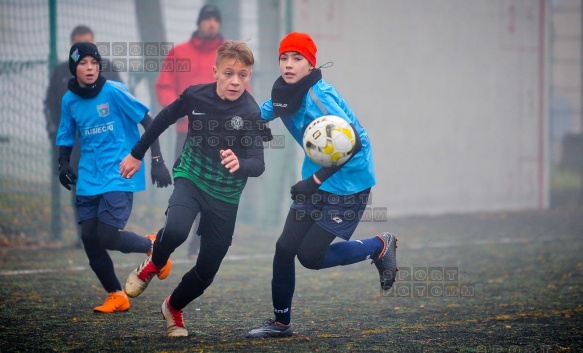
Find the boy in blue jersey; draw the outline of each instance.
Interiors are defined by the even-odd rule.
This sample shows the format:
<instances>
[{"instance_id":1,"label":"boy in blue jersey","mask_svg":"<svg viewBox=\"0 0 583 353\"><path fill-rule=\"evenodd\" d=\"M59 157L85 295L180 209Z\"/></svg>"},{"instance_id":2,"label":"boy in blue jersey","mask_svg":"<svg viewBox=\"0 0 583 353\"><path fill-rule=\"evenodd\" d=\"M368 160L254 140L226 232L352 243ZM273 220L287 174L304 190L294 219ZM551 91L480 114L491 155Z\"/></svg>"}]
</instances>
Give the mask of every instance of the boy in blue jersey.
<instances>
[{"instance_id":1,"label":"boy in blue jersey","mask_svg":"<svg viewBox=\"0 0 583 353\"><path fill-rule=\"evenodd\" d=\"M263 120L272 120L279 117L296 141L302 146L303 132L311 122L322 115L335 115L349 122L356 133L356 145L352 157L340 167L321 167L305 156L302 169L302 180L290 187L293 201L282 232L277 242L273 261L272 298L275 318L266 320L259 328L249 331L247 338L287 337L292 335L291 308L295 284L295 269L294 260L296 256L304 267L317 270L342 265L347 265L371 259L378 269L382 290L390 289L395 279L397 238L392 234L385 232L368 239L349 241L367 204L370 191L375 182L372 154L368 135L357 119L354 113L335 89L323 79L320 69L316 67L316 46L309 34L293 32L282 39L279 50L279 64L281 76L274 82L270 98L260 106ZM336 236L347 241L331 244Z\"/></svg>"},{"instance_id":2,"label":"boy in blue jersey","mask_svg":"<svg viewBox=\"0 0 583 353\"><path fill-rule=\"evenodd\" d=\"M183 310L191 302L202 295L211 284L232 242L239 200L248 178L261 176L265 168L264 159L263 137L270 139L270 131L261 118L259 107L249 92L245 88L249 83L254 62L253 53L245 43L236 41L226 41L217 51L215 63L212 69L216 82L189 86L179 97L160 112L122 163L120 170L123 176L132 177L141 164L141 160L153 141L169 127L184 116L188 116L188 133L182 153L174 167L174 190L168 203L165 226L157 233L152 254L128 276L125 288L128 296L136 297L144 291L155 274L159 273L177 247L186 240L197 214L201 215L197 232L201 238L200 250L195 266L183 276L180 283L162 304L161 311L167 326L167 335L171 337L189 336L183 318Z\"/></svg>"},{"instance_id":3,"label":"boy in blue jersey","mask_svg":"<svg viewBox=\"0 0 583 353\"><path fill-rule=\"evenodd\" d=\"M94 43L82 42L72 45L69 54L69 70L74 77L68 83L68 92L62 97L61 118L55 143L59 146L59 180L64 187L71 191L71 185L76 184L76 208L81 231L81 237L90 266L109 295L103 305L93 308L97 312L108 313L126 311L130 308L130 303L115 273L113 263L107 250L116 250L126 253L150 253L153 246L154 236L143 237L131 232L123 230L131 213L134 192L145 190L145 168L141 168L134 179L123 178L119 173L119 164L140 137L138 122L146 129L153 120L148 114L149 109L130 94L125 86L119 82L106 80L100 73L100 55ZM165 187L173 183L162 157L157 140L152 149L152 183L157 183L157 187ZM77 174L70 165L70 156L77 132L79 136L80 156ZM170 263L159 276L164 278L168 275L171 267Z\"/></svg>"}]
</instances>

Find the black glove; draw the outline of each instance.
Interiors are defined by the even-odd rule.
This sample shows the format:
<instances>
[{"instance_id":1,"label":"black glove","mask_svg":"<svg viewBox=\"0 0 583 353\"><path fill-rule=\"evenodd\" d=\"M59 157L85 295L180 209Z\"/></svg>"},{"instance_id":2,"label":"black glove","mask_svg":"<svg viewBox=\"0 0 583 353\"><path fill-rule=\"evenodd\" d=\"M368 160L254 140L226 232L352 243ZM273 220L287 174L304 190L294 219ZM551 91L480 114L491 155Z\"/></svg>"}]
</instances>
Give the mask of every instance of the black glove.
<instances>
[{"instance_id":1,"label":"black glove","mask_svg":"<svg viewBox=\"0 0 583 353\"><path fill-rule=\"evenodd\" d=\"M319 188L319 186L314 179L312 175L309 177L300 181L291 187L290 191L292 200L299 202L304 202L311 195L317 192Z\"/></svg>"},{"instance_id":2,"label":"black glove","mask_svg":"<svg viewBox=\"0 0 583 353\"><path fill-rule=\"evenodd\" d=\"M73 170L70 166L68 162L63 162L59 167L59 180L62 186L69 190L71 190L71 189L70 185L75 184L77 180L77 176Z\"/></svg>"},{"instance_id":3,"label":"black glove","mask_svg":"<svg viewBox=\"0 0 583 353\"><path fill-rule=\"evenodd\" d=\"M152 183L153 184L157 183L157 187L160 188L166 187L172 184L172 179L162 157L158 157L152 159L151 173Z\"/></svg>"},{"instance_id":4,"label":"black glove","mask_svg":"<svg viewBox=\"0 0 583 353\"><path fill-rule=\"evenodd\" d=\"M263 142L268 142L273 140L273 137L271 129L268 124L267 122L262 121L261 120L260 125L261 138Z\"/></svg>"}]
</instances>

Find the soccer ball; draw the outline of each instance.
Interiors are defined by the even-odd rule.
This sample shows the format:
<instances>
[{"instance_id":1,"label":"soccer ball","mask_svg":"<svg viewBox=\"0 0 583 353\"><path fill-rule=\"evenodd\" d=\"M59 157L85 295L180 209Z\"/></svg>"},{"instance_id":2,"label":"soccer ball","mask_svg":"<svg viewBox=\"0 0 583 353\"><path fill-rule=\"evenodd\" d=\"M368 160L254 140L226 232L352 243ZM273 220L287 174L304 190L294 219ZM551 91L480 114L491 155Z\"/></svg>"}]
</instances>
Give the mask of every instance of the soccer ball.
<instances>
[{"instance_id":1,"label":"soccer ball","mask_svg":"<svg viewBox=\"0 0 583 353\"><path fill-rule=\"evenodd\" d=\"M341 165L347 161L354 151L355 139L355 132L349 123L345 120L337 116L327 115L316 119L309 124L305 130L303 137L303 147L308 157L315 163L324 167L328 167Z\"/></svg>"}]
</instances>

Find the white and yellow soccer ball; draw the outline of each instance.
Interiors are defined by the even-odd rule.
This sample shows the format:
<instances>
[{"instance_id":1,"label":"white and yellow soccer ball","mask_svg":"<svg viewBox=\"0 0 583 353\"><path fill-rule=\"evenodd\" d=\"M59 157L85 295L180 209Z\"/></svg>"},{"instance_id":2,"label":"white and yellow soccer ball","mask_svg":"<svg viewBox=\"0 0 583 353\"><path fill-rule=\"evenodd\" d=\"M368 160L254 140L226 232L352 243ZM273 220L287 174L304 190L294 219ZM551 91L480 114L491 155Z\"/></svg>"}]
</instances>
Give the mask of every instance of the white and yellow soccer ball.
<instances>
[{"instance_id":1,"label":"white and yellow soccer ball","mask_svg":"<svg viewBox=\"0 0 583 353\"><path fill-rule=\"evenodd\" d=\"M327 115L318 118L311 122L304 131L303 140L303 147L308 157L315 163L324 167L338 166L344 164L350 157L354 151L355 141L355 132L349 123L345 120L337 116L331 115Z\"/></svg>"}]
</instances>

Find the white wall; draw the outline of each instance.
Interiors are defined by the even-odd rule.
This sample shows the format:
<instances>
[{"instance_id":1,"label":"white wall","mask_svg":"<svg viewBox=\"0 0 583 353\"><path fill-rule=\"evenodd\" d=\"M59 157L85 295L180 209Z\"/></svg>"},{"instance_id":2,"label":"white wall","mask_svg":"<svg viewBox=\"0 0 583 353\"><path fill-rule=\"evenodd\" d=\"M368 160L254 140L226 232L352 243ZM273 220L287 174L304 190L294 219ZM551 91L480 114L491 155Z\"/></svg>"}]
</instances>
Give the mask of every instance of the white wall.
<instances>
[{"instance_id":1,"label":"white wall","mask_svg":"<svg viewBox=\"0 0 583 353\"><path fill-rule=\"evenodd\" d=\"M295 0L294 5L294 30L311 33L318 46L318 66L332 60L333 67L323 70L324 78L335 86L349 103L371 136L376 168L377 186L373 188L373 206L388 208L388 215L434 214L456 212L528 209L548 207L549 200L547 141L548 114L547 110L548 12L544 0L359 0Z\"/></svg>"}]
</instances>

